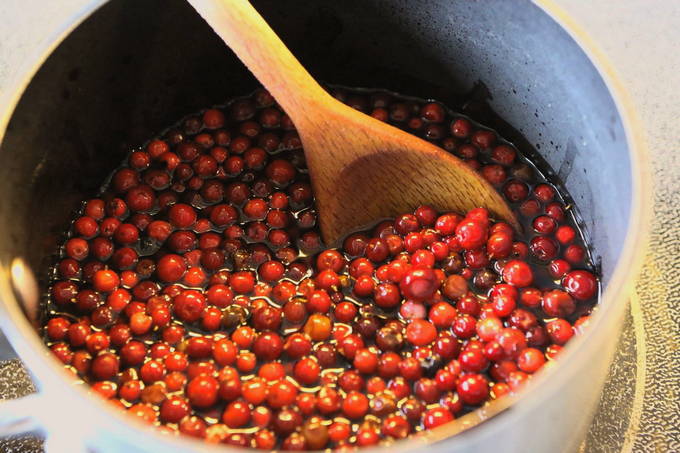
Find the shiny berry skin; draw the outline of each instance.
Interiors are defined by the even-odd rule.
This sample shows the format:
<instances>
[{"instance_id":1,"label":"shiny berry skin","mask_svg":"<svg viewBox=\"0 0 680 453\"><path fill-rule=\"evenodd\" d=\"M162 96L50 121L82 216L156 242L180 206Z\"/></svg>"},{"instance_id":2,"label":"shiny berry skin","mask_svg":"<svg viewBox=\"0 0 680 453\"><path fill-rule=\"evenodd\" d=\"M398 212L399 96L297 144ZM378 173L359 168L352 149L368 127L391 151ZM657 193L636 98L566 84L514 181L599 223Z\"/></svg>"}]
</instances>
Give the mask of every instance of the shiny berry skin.
<instances>
[{"instance_id":1,"label":"shiny berry skin","mask_svg":"<svg viewBox=\"0 0 680 453\"><path fill-rule=\"evenodd\" d=\"M105 353L94 358L91 365L91 372L93 377L98 380L109 380L113 378L118 374L119 368L119 358L110 353Z\"/></svg>"},{"instance_id":2,"label":"shiny berry skin","mask_svg":"<svg viewBox=\"0 0 680 453\"><path fill-rule=\"evenodd\" d=\"M177 423L190 413L190 407L187 401L183 398L179 396L172 396L163 402L160 408L159 414L162 421L168 423Z\"/></svg>"},{"instance_id":3,"label":"shiny berry skin","mask_svg":"<svg viewBox=\"0 0 680 453\"><path fill-rule=\"evenodd\" d=\"M327 292L323 290L315 290L310 294L308 299L307 306L308 311L312 312L323 313L327 313L330 309L332 305L332 302Z\"/></svg>"},{"instance_id":4,"label":"shiny berry skin","mask_svg":"<svg viewBox=\"0 0 680 453\"><path fill-rule=\"evenodd\" d=\"M314 384L318 379L320 374L321 368L317 360L309 357L306 357L297 362L294 367L293 374L296 380L303 385L307 385L308 386Z\"/></svg>"},{"instance_id":5,"label":"shiny berry skin","mask_svg":"<svg viewBox=\"0 0 680 453\"><path fill-rule=\"evenodd\" d=\"M366 374L370 374L375 373L378 367L378 358L376 354L370 350L366 348L362 348L357 351L354 357L353 364L354 368L360 372Z\"/></svg>"},{"instance_id":6,"label":"shiny berry skin","mask_svg":"<svg viewBox=\"0 0 680 453\"><path fill-rule=\"evenodd\" d=\"M207 305L204 297L201 292L194 290L185 290L174 298L174 312L183 321L191 323L199 320L201 317Z\"/></svg>"},{"instance_id":7,"label":"shiny berry skin","mask_svg":"<svg viewBox=\"0 0 680 453\"><path fill-rule=\"evenodd\" d=\"M432 404L438 400L441 392L435 380L427 378L422 378L415 382L414 387L414 393L416 397L427 404Z\"/></svg>"},{"instance_id":8,"label":"shiny berry skin","mask_svg":"<svg viewBox=\"0 0 680 453\"><path fill-rule=\"evenodd\" d=\"M217 402L219 383L215 378L205 375L199 375L191 380L186 387L186 394L191 405L198 408L206 408L211 406Z\"/></svg>"},{"instance_id":9,"label":"shiny berry skin","mask_svg":"<svg viewBox=\"0 0 680 453\"><path fill-rule=\"evenodd\" d=\"M277 359L282 353L284 345L283 341L279 335L273 332L269 332L265 331L256 338L252 346L252 350L258 358L269 361Z\"/></svg>"},{"instance_id":10,"label":"shiny berry skin","mask_svg":"<svg viewBox=\"0 0 680 453\"><path fill-rule=\"evenodd\" d=\"M73 224L61 254L49 292L55 315L47 317L43 332L52 352L104 397L170 434L179 432L217 443L265 449L346 449L392 442L416 431L436 427L475 407L519 389L549 360L554 360L567 341L586 327L596 294L599 281L589 270L586 249L555 188L537 177L516 149L465 118L454 118L437 102L402 101L389 94L338 94L351 106L429 140L455 154L499 188L520 218L525 231L516 231L481 207L465 213L439 213L428 205L380 222L373 228L345 237L339 249L323 247L318 215L296 127L267 91L259 90L249 99L236 100L225 109L211 108L189 118L141 151L134 151L98 199L90 200Z\"/></svg>"},{"instance_id":11,"label":"shiny berry skin","mask_svg":"<svg viewBox=\"0 0 680 453\"><path fill-rule=\"evenodd\" d=\"M414 319L407 325L406 332L406 339L412 344L416 346L422 346L427 345L433 342L437 335L437 329L431 322L420 319Z\"/></svg>"},{"instance_id":12,"label":"shiny berry skin","mask_svg":"<svg viewBox=\"0 0 680 453\"><path fill-rule=\"evenodd\" d=\"M446 328L451 326L455 318L457 313L455 308L451 305L445 302L439 302L431 307L429 311L428 318L436 327L441 328Z\"/></svg>"},{"instance_id":13,"label":"shiny berry skin","mask_svg":"<svg viewBox=\"0 0 680 453\"><path fill-rule=\"evenodd\" d=\"M544 312L550 317L566 317L572 314L575 310L576 306L571 296L566 292L559 290L553 290L544 294L542 301L542 307Z\"/></svg>"},{"instance_id":14,"label":"shiny berry skin","mask_svg":"<svg viewBox=\"0 0 680 453\"><path fill-rule=\"evenodd\" d=\"M538 216L532 223L534 230L540 234L550 234L554 232L557 228L557 224L556 220L551 217L547 216Z\"/></svg>"},{"instance_id":15,"label":"shiny berry skin","mask_svg":"<svg viewBox=\"0 0 680 453\"><path fill-rule=\"evenodd\" d=\"M401 293L399 289L396 285L389 283L384 283L376 286L373 292L373 296L375 304L383 308L390 309L398 306L402 299Z\"/></svg>"},{"instance_id":16,"label":"shiny berry skin","mask_svg":"<svg viewBox=\"0 0 680 453\"><path fill-rule=\"evenodd\" d=\"M525 349L527 346L526 340L524 334L518 329L511 327L502 329L497 336L496 340L503 349L508 358L514 358L519 354L521 350Z\"/></svg>"},{"instance_id":17,"label":"shiny berry skin","mask_svg":"<svg viewBox=\"0 0 680 453\"><path fill-rule=\"evenodd\" d=\"M164 282L175 282L180 280L187 270L187 266L184 259L181 256L173 254L166 254L158 262L156 268L156 272L160 280Z\"/></svg>"},{"instance_id":18,"label":"shiny berry skin","mask_svg":"<svg viewBox=\"0 0 680 453\"><path fill-rule=\"evenodd\" d=\"M591 272L583 270L575 270L567 273L562 282L566 290L571 296L580 301L585 301L593 298L597 294L598 286L597 280Z\"/></svg>"},{"instance_id":19,"label":"shiny berry skin","mask_svg":"<svg viewBox=\"0 0 680 453\"><path fill-rule=\"evenodd\" d=\"M556 344L561 346L565 344L574 334L573 328L569 322L563 319L557 319L547 323L546 328L548 334L551 340Z\"/></svg>"},{"instance_id":20,"label":"shiny berry skin","mask_svg":"<svg viewBox=\"0 0 680 453\"><path fill-rule=\"evenodd\" d=\"M560 244L567 245L571 243L575 240L576 234L575 230L570 226L566 225L562 225L557 228L555 233L555 237Z\"/></svg>"},{"instance_id":21,"label":"shiny berry skin","mask_svg":"<svg viewBox=\"0 0 680 453\"><path fill-rule=\"evenodd\" d=\"M485 244L487 240L487 227L480 222L473 220L464 220L456 226L456 237L460 246L467 250L473 250L479 248Z\"/></svg>"},{"instance_id":22,"label":"shiny berry skin","mask_svg":"<svg viewBox=\"0 0 680 453\"><path fill-rule=\"evenodd\" d=\"M171 224L177 228L182 229L191 227L197 221L197 215L195 209L191 206L186 204L178 203L171 207L168 212L168 218Z\"/></svg>"},{"instance_id":23,"label":"shiny berry skin","mask_svg":"<svg viewBox=\"0 0 680 453\"><path fill-rule=\"evenodd\" d=\"M577 265L585 260L585 249L579 245L575 244L571 244L564 249L563 255L566 261L573 265Z\"/></svg>"},{"instance_id":24,"label":"shiny berry skin","mask_svg":"<svg viewBox=\"0 0 680 453\"><path fill-rule=\"evenodd\" d=\"M517 362L519 369L525 372L529 373L533 373L537 371L542 367L545 362L545 358L543 352L535 348L527 348L520 352L517 358Z\"/></svg>"},{"instance_id":25,"label":"shiny berry skin","mask_svg":"<svg viewBox=\"0 0 680 453\"><path fill-rule=\"evenodd\" d=\"M353 303L348 301L344 301L335 306L334 315L338 321L343 322L348 322L352 320L357 316L358 310L357 306Z\"/></svg>"},{"instance_id":26,"label":"shiny berry skin","mask_svg":"<svg viewBox=\"0 0 680 453\"><path fill-rule=\"evenodd\" d=\"M529 193L529 190L527 186L524 182L517 180L511 180L504 186L503 191L504 195L508 198L508 200L514 203L520 202L526 199Z\"/></svg>"},{"instance_id":27,"label":"shiny berry skin","mask_svg":"<svg viewBox=\"0 0 680 453\"><path fill-rule=\"evenodd\" d=\"M463 402L470 405L479 405L487 399L489 395L489 388L487 379L483 376L479 374L469 374L464 376L458 381L457 388L457 392Z\"/></svg>"},{"instance_id":28,"label":"shiny berry skin","mask_svg":"<svg viewBox=\"0 0 680 453\"><path fill-rule=\"evenodd\" d=\"M435 273L432 269L417 267L407 272L401 280L399 286L400 289L405 298L417 301L424 301L429 299L434 295L438 288L440 283Z\"/></svg>"},{"instance_id":29,"label":"shiny berry skin","mask_svg":"<svg viewBox=\"0 0 680 453\"><path fill-rule=\"evenodd\" d=\"M533 282L533 272L527 263L519 260L511 260L504 266L502 274L504 280L511 285L518 287L523 287L530 286Z\"/></svg>"},{"instance_id":30,"label":"shiny berry skin","mask_svg":"<svg viewBox=\"0 0 680 453\"><path fill-rule=\"evenodd\" d=\"M249 422L251 418L251 410L247 403L237 400L228 404L222 415L222 422L226 424L231 429L245 427Z\"/></svg>"},{"instance_id":31,"label":"shiny berry skin","mask_svg":"<svg viewBox=\"0 0 680 453\"><path fill-rule=\"evenodd\" d=\"M288 357L292 359L297 359L309 354L312 348L312 344L307 336L299 333L294 333L288 337L284 345L284 350Z\"/></svg>"},{"instance_id":32,"label":"shiny berry skin","mask_svg":"<svg viewBox=\"0 0 680 453\"><path fill-rule=\"evenodd\" d=\"M288 161L280 159L275 159L269 163L265 171L267 176L271 181L280 186L286 186L294 177L296 172L294 167Z\"/></svg>"},{"instance_id":33,"label":"shiny berry skin","mask_svg":"<svg viewBox=\"0 0 680 453\"><path fill-rule=\"evenodd\" d=\"M270 386L267 398L267 402L270 407L276 409L292 404L297 396L298 392L297 388L292 384L286 380L279 380Z\"/></svg>"},{"instance_id":34,"label":"shiny berry skin","mask_svg":"<svg viewBox=\"0 0 680 453\"><path fill-rule=\"evenodd\" d=\"M456 317L453 323L452 328L453 333L459 338L466 339L472 337L476 332L476 319L470 315L464 314Z\"/></svg>"},{"instance_id":35,"label":"shiny berry skin","mask_svg":"<svg viewBox=\"0 0 680 453\"><path fill-rule=\"evenodd\" d=\"M232 289L237 293L241 294L245 294L249 293L253 291L255 286L255 280L254 276L251 272L243 271L241 272L237 272L232 275L229 280L229 284Z\"/></svg>"},{"instance_id":36,"label":"shiny berry skin","mask_svg":"<svg viewBox=\"0 0 680 453\"><path fill-rule=\"evenodd\" d=\"M557 242L553 239L549 237L543 236L538 236L533 238L530 242L530 250L533 255L540 260L544 261L548 261L556 257L559 249Z\"/></svg>"},{"instance_id":37,"label":"shiny berry skin","mask_svg":"<svg viewBox=\"0 0 680 453\"><path fill-rule=\"evenodd\" d=\"M423 415L423 426L427 429L432 429L436 427L447 423L453 420L455 418L448 409L442 406L438 406L427 410Z\"/></svg>"},{"instance_id":38,"label":"shiny berry skin","mask_svg":"<svg viewBox=\"0 0 680 453\"><path fill-rule=\"evenodd\" d=\"M369 408L369 400L365 395L356 391L350 391L342 402L342 410L345 415L351 419L357 419L365 415Z\"/></svg>"},{"instance_id":39,"label":"shiny berry skin","mask_svg":"<svg viewBox=\"0 0 680 453\"><path fill-rule=\"evenodd\" d=\"M484 354L479 351L473 350L469 350L461 353L458 359L464 371L478 373L483 371L488 365L488 361L484 355Z\"/></svg>"}]
</instances>

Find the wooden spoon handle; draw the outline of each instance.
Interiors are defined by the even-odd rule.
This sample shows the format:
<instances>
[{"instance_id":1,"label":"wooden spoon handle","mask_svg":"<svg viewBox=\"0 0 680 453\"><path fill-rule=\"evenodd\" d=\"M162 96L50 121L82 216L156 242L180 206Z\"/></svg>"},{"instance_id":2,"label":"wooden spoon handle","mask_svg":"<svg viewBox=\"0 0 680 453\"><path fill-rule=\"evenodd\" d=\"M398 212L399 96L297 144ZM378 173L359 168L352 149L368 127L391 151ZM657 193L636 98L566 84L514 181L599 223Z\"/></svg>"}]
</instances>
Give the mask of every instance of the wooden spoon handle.
<instances>
[{"instance_id":1,"label":"wooden spoon handle","mask_svg":"<svg viewBox=\"0 0 680 453\"><path fill-rule=\"evenodd\" d=\"M293 55L261 16L247 0L187 0L267 89L298 126L307 118L311 116L330 97L326 92L312 77Z\"/></svg>"}]
</instances>

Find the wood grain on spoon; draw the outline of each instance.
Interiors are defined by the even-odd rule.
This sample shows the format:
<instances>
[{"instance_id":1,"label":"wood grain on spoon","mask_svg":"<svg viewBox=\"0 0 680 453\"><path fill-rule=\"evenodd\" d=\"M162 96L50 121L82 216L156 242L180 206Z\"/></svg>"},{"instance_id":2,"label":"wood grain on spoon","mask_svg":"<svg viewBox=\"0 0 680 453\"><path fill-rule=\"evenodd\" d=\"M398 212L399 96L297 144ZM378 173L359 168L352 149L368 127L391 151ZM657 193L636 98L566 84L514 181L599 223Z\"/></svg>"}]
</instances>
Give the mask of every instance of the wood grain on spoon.
<instances>
[{"instance_id":1,"label":"wood grain on spoon","mask_svg":"<svg viewBox=\"0 0 680 453\"><path fill-rule=\"evenodd\" d=\"M486 207L493 215L519 229L517 219L503 199L488 182L459 159L434 145L355 110L330 96L311 76L297 60L254 8L245 0L188 0L192 5L274 97L294 122L303 145L316 201L322 235L326 244L333 244L344 235L377 220L411 211L420 205L427 204L440 211L454 211L462 213L477 207Z\"/></svg>"}]
</instances>

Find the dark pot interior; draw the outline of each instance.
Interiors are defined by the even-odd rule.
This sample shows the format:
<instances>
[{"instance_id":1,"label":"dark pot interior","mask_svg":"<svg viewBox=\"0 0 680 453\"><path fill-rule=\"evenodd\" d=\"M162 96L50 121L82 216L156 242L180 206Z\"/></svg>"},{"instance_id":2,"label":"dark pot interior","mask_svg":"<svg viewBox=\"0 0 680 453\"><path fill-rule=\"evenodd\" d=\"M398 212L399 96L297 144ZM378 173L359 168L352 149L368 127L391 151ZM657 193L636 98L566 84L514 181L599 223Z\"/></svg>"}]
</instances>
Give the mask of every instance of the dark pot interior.
<instances>
[{"instance_id":1,"label":"dark pot interior","mask_svg":"<svg viewBox=\"0 0 680 453\"><path fill-rule=\"evenodd\" d=\"M576 202L606 281L615 267L628 226L631 198L631 165L621 121L609 92L596 70L568 34L531 2L430 0L423 2L403 0L287 1L261 0L253 2L311 73L320 80L352 86L381 87L406 94L437 99L496 129L527 153L538 152L556 172ZM35 268L43 267L81 199L94 194L105 176L120 162L126 153L186 114L252 90L257 84L251 75L183 0L115 0L101 8L71 34L51 55L30 84L17 107L0 150L0 188L5 198L0 207L1 250L4 254L25 256Z\"/></svg>"}]
</instances>

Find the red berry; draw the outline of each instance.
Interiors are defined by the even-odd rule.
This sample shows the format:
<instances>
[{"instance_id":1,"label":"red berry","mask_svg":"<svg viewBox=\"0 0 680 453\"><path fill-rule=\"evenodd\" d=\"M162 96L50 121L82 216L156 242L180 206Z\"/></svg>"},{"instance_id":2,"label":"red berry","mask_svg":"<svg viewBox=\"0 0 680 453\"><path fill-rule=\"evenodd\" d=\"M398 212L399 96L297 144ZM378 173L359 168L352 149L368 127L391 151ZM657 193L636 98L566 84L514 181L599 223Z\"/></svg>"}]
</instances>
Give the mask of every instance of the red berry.
<instances>
[{"instance_id":1,"label":"red berry","mask_svg":"<svg viewBox=\"0 0 680 453\"><path fill-rule=\"evenodd\" d=\"M571 296L566 292L559 290L553 290L544 294L542 304L543 311L550 317L566 317L572 314L575 310L576 306Z\"/></svg>"},{"instance_id":2,"label":"red berry","mask_svg":"<svg viewBox=\"0 0 680 453\"><path fill-rule=\"evenodd\" d=\"M207 306L205 298L201 292L194 290L185 290L174 298L174 310L176 315L182 320L186 322L194 322L199 320Z\"/></svg>"},{"instance_id":3,"label":"red berry","mask_svg":"<svg viewBox=\"0 0 680 453\"><path fill-rule=\"evenodd\" d=\"M565 225L561 225L563 226L558 227L555 233L555 236L559 243L565 245L569 244L575 240L576 234L575 230L571 226Z\"/></svg>"},{"instance_id":4,"label":"red berry","mask_svg":"<svg viewBox=\"0 0 680 453\"><path fill-rule=\"evenodd\" d=\"M414 319L407 325L406 332L406 339L412 344L418 346L424 346L433 342L437 335L436 327L431 322L420 319Z\"/></svg>"},{"instance_id":5,"label":"red berry","mask_svg":"<svg viewBox=\"0 0 680 453\"><path fill-rule=\"evenodd\" d=\"M564 287L571 296L578 300L583 301L591 299L597 294L598 286L597 280L591 272L583 270L576 270L568 273L564 278L562 283Z\"/></svg>"},{"instance_id":6,"label":"red berry","mask_svg":"<svg viewBox=\"0 0 680 453\"><path fill-rule=\"evenodd\" d=\"M186 394L192 406L199 408L206 408L211 406L217 402L219 383L215 378L207 375L199 375L191 380L186 387Z\"/></svg>"},{"instance_id":7,"label":"red berry","mask_svg":"<svg viewBox=\"0 0 680 453\"><path fill-rule=\"evenodd\" d=\"M371 374L375 373L378 367L378 358L376 354L367 348L362 348L357 351L354 357L353 364L356 369L360 372L366 374Z\"/></svg>"},{"instance_id":8,"label":"red berry","mask_svg":"<svg viewBox=\"0 0 680 453\"><path fill-rule=\"evenodd\" d=\"M320 374L321 368L317 360L309 357L306 357L297 362L294 367L294 376L297 381L304 385L311 385L317 382Z\"/></svg>"},{"instance_id":9,"label":"red berry","mask_svg":"<svg viewBox=\"0 0 680 453\"><path fill-rule=\"evenodd\" d=\"M547 323L546 328L548 334L551 340L558 345L564 345L574 334L573 328L571 324L567 321L563 319L557 319Z\"/></svg>"},{"instance_id":10,"label":"red berry","mask_svg":"<svg viewBox=\"0 0 680 453\"><path fill-rule=\"evenodd\" d=\"M356 391L350 391L342 402L342 410L345 415L351 419L357 419L364 416L367 412L369 408L369 402L367 397L363 394Z\"/></svg>"},{"instance_id":11,"label":"red berry","mask_svg":"<svg viewBox=\"0 0 680 453\"><path fill-rule=\"evenodd\" d=\"M517 287L525 287L531 285L533 282L533 272L527 263L517 260L511 260L503 268L502 274L505 281L510 284Z\"/></svg>"},{"instance_id":12,"label":"red berry","mask_svg":"<svg viewBox=\"0 0 680 453\"><path fill-rule=\"evenodd\" d=\"M168 218L171 224L177 228L182 229L191 227L197 221L197 215L195 209L189 205L179 203L172 206L168 212Z\"/></svg>"},{"instance_id":13,"label":"red berry","mask_svg":"<svg viewBox=\"0 0 680 453\"><path fill-rule=\"evenodd\" d=\"M457 314L456 308L445 302L439 302L431 307L428 315L429 319L436 327L441 328L447 328L451 326Z\"/></svg>"},{"instance_id":14,"label":"red berry","mask_svg":"<svg viewBox=\"0 0 680 453\"><path fill-rule=\"evenodd\" d=\"M467 250L473 250L481 247L487 242L487 229L485 225L478 221L467 219L459 223L456 227L456 237L460 246Z\"/></svg>"},{"instance_id":15,"label":"red berry","mask_svg":"<svg viewBox=\"0 0 680 453\"><path fill-rule=\"evenodd\" d=\"M291 383L286 380L279 380L270 386L267 401L270 407L274 409L278 409L291 404L294 402L297 396L298 392L297 388Z\"/></svg>"},{"instance_id":16,"label":"red berry","mask_svg":"<svg viewBox=\"0 0 680 453\"><path fill-rule=\"evenodd\" d=\"M545 362L545 358L543 354L540 350L533 348L527 348L522 351L517 358L517 363L519 368L523 371L529 373L533 373L537 371L542 367Z\"/></svg>"},{"instance_id":17,"label":"red berry","mask_svg":"<svg viewBox=\"0 0 680 453\"><path fill-rule=\"evenodd\" d=\"M222 422L232 429L244 427L250 422L251 416L251 410L247 403L237 400L228 404L222 415Z\"/></svg>"},{"instance_id":18,"label":"red berry","mask_svg":"<svg viewBox=\"0 0 680 453\"><path fill-rule=\"evenodd\" d=\"M457 388L458 395L465 404L474 405L479 405L487 399L489 395L488 381L485 377L479 374L469 374L464 376L458 381Z\"/></svg>"},{"instance_id":19,"label":"red berry","mask_svg":"<svg viewBox=\"0 0 680 453\"><path fill-rule=\"evenodd\" d=\"M101 380L109 380L114 378L119 373L119 360L117 356L111 353L104 353L94 358L91 365L91 372L94 379Z\"/></svg>"},{"instance_id":20,"label":"red berry","mask_svg":"<svg viewBox=\"0 0 680 453\"><path fill-rule=\"evenodd\" d=\"M454 418L450 411L446 408L441 406L437 406L426 411L423 415L423 426L427 429L432 429L436 427L447 423L453 420Z\"/></svg>"},{"instance_id":21,"label":"red berry","mask_svg":"<svg viewBox=\"0 0 680 453\"><path fill-rule=\"evenodd\" d=\"M292 164L289 161L280 159L275 159L267 165L265 172L267 176L271 181L280 186L286 185L292 181L295 176L296 171Z\"/></svg>"},{"instance_id":22,"label":"red berry","mask_svg":"<svg viewBox=\"0 0 680 453\"><path fill-rule=\"evenodd\" d=\"M179 281L185 273L187 269L186 261L181 256L173 254L167 254L160 258L157 263L156 270L158 277L161 281L170 283Z\"/></svg>"},{"instance_id":23,"label":"red berry","mask_svg":"<svg viewBox=\"0 0 680 453\"><path fill-rule=\"evenodd\" d=\"M401 280L399 286L402 293L406 298L416 301L423 301L428 300L433 297L439 287L440 283L435 272L431 269L427 268L417 267L408 271Z\"/></svg>"}]
</instances>

